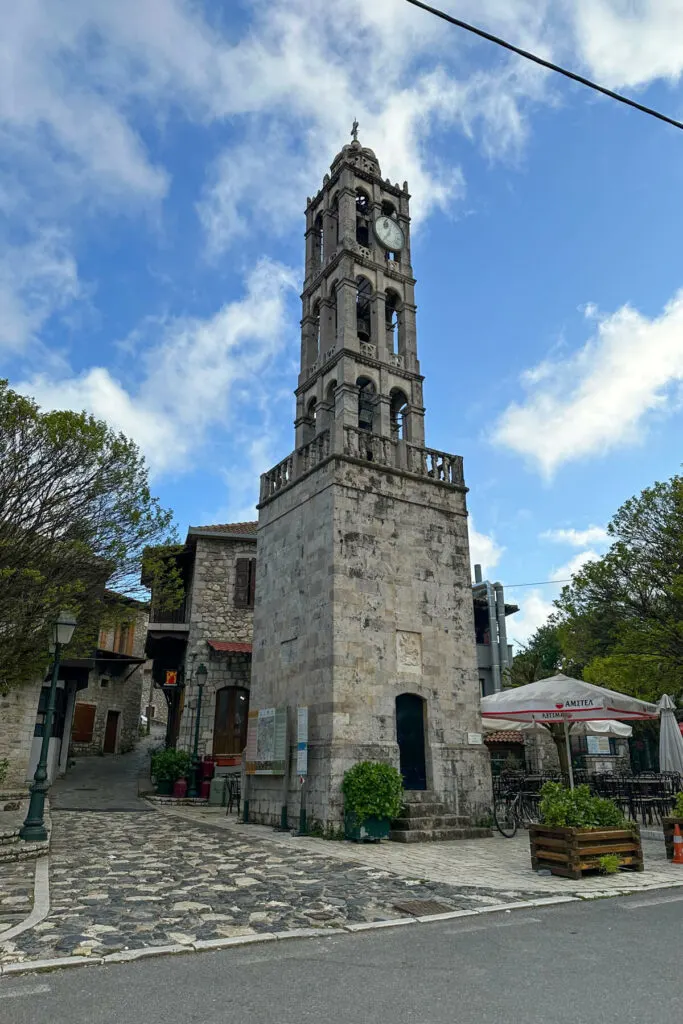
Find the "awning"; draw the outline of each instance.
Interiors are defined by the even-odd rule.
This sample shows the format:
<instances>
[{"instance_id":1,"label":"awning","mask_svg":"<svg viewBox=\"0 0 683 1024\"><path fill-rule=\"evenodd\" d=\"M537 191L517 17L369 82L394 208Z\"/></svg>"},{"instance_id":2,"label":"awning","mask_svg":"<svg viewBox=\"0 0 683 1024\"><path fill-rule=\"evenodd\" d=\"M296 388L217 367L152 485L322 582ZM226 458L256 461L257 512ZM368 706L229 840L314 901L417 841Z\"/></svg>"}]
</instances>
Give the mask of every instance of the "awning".
<instances>
[{"instance_id":1,"label":"awning","mask_svg":"<svg viewBox=\"0 0 683 1024\"><path fill-rule=\"evenodd\" d=\"M223 653L252 653L252 643L224 641L210 639L206 642L215 651Z\"/></svg>"}]
</instances>

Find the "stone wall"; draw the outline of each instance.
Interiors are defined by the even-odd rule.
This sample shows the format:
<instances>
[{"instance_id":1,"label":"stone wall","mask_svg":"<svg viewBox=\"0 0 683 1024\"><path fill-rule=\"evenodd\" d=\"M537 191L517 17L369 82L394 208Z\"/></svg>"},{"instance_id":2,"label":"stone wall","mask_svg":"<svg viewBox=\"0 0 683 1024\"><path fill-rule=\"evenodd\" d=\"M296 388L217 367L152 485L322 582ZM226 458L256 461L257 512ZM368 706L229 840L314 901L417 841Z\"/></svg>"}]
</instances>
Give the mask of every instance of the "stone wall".
<instances>
[{"instance_id":1,"label":"stone wall","mask_svg":"<svg viewBox=\"0 0 683 1024\"><path fill-rule=\"evenodd\" d=\"M338 457L261 506L252 679L252 707L309 705L310 782L308 811L312 818L338 823L342 813L341 781L345 770L358 760L369 759L399 764L395 709L397 695L414 693L425 699L427 784L456 813L476 819L486 813L492 800L488 753L481 743L481 726L464 490ZM278 783L257 777L251 780L250 807L256 820L273 821L279 814ZM298 812L298 787L293 777L290 792L290 818Z\"/></svg>"},{"instance_id":2,"label":"stone wall","mask_svg":"<svg viewBox=\"0 0 683 1024\"><path fill-rule=\"evenodd\" d=\"M0 790L26 789L31 750L42 683L38 681L12 690L8 694L0 695L0 761L7 759L9 763L8 774L4 782L0 784Z\"/></svg>"},{"instance_id":3,"label":"stone wall","mask_svg":"<svg viewBox=\"0 0 683 1024\"><path fill-rule=\"evenodd\" d=\"M253 609L235 606L236 562L238 558L256 558L256 540L247 538L238 540L216 537L198 537L190 595L189 631L185 665L185 701L177 744L178 749L193 750L197 690L195 673L200 664L204 664L208 672L202 700L199 753L212 754L217 690L228 685L250 688L251 655L247 653L227 653L213 651L207 640L228 641L251 644L253 633Z\"/></svg>"},{"instance_id":4,"label":"stone wall","mask_svg":"<svg viewBox=\"0 0 683 1024\"><path fill-rule=\"evenodd\" d=\"M116 667L116 672L112 671L112 664L104 665L100 664L89 672L88 687L77 692L76 704L94 705L96 709L93 727L92 740L87 743L75 742L72 738L71 749L75 756L80 756L101 753L103 749L108 711L120 712L115 753L123 753L132 749L138 741L143 683L143 664L131 671L132 665L124 662ZM144 657L144 651L148 620L148 611L140 609L136 614L132 653L133 657ZM114 630L100 636L100 645L105 651L114 649Z\"/></svg>"},{"instance_id":5,"label":"stone wall","mask_svg":"<svg viewBox=\"0 0 683 1024\"><path fill-rule=\"evenodd\" d=\"M151 721L162 725L166 725L168 718L168 705L161 689L153 685L153 679L151 665L150 661L143 667L143 677L141 691L141 699L140 714L147 716L147 709L150 704L154 707L154 714Z\"/></svg>"}]
</instances>

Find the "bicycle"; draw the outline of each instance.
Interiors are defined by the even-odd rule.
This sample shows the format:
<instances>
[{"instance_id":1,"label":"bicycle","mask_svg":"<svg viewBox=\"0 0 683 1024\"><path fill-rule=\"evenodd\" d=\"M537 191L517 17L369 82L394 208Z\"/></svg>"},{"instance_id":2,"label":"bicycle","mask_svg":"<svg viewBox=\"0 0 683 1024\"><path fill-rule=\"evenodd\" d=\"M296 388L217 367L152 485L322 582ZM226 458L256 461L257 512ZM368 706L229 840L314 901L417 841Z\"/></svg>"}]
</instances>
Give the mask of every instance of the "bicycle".
<instances>
[{"instance_id":1,"label":"bicycle","mask_svg":"<svg viewBox=\"0 0 683 1024\"><path fill-rule=\"evenodd\" d=\"M537 794L528 793L520 790L515 792L508 790L501 793L495 798L493 812L495 826L504 838L513 838L520 826L525 827L538 822Z\"/></svg>"}]
</instances>

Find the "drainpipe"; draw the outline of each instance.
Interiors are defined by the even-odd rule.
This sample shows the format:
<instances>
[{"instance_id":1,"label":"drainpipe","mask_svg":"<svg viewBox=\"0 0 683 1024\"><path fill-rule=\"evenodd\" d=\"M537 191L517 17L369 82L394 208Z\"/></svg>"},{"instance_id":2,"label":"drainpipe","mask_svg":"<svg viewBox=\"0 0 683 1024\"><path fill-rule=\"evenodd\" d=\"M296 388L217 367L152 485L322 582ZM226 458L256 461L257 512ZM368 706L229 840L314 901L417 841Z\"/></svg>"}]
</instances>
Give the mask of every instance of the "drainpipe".
<instances>
[{"instance_id":1,"label":"drainpipe","mask_svg":"<svg viewBox=\"0 0 683 1024\"><path fill-rule=\"evenodd\" d=\"M503 586L497 581L494 585L498 631L498 641L500 658L501 674L501 689L505 669L510 667L506 628L505 607Z\"/></svg>"}]
</instances>

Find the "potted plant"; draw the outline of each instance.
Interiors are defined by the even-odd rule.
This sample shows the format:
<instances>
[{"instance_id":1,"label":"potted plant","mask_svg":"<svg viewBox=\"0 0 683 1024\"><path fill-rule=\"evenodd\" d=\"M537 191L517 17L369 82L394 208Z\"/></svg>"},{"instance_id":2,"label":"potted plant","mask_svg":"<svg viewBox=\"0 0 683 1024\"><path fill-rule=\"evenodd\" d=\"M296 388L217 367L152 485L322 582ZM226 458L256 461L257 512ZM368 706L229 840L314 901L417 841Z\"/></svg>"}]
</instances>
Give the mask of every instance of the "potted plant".
<instances>
[{"instance_id":1,"label":"potted plant","mask_svg":"<svg viewBox=\"0 0 683 1024\"><path fill-rule=\"evenodd\" d=\"M549 869L552 874L579 880L587 871L613 869L615 863L612 857L618 857L618 869L626 867L640 871L644 869L639 827L627 819L613 800L592 796L587 785L581 785L572 790L553 782L548 782L541 788L540 823L529 827L532 866L534 870Z\"/></svg>"},{"instance_id":2,"label":"potted plant","mask_svg":"<svg viewBox=\"0 0 683 1024\"><path fill-rule=\"evenodd\" d=\"M678 824L683 832L683 792L678 792L672 815L664 817L662 819L666 849L666 856L670 861L673 857L673 838L675 825Z\"/></svg>"},{"instance_id":3,"label":"potted plant","mask_svg":"<svg viewBox=\"0 0 683 1024\"><path fill-rule=\"evenodd\" d=\"M344 795L344 821L346 838L359 842L377 841L388 836L391 822L399 813L402 801L403 783L401 775L392 765L365 761L356 764L345 773L341 787Z\"/></svg>"},{"instance_id":4,"label":"potted plant","mask_svg":"<svg viewBox=\"0 0 683 1024\"><path fill-rule=\"evenodd\" d=\"M174 784L178 779L188 777L191 767L191 758L188 753L171 749L156 752L152 757L151 766L151 774L156 786L157 793L161 795L171 795Z\"/></svg>"}]
</instances>

